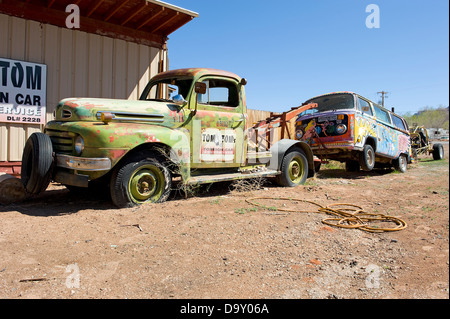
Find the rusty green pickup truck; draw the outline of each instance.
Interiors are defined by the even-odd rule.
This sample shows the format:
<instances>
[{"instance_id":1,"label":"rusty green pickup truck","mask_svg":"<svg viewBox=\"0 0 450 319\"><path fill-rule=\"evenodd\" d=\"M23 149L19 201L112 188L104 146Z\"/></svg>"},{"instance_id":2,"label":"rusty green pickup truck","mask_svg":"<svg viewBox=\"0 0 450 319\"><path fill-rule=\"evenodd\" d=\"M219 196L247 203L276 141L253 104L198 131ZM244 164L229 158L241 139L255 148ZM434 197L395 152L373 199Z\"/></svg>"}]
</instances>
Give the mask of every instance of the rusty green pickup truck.
<instances>
[{"instance_id":1,"label":"rusty green pickup truck","mask_svg":"<svg viewBox=\"0 0 450 319\"><path fill-rule=\"evenodd\" d=\"M158 74L151 79L138 100L103 99L93 98L68 98L60 101L55 112L55 119L47 123L43 133L33 133L25 144L22 161L21 180L29 194L38 194L45 191L51 181L65 185L70 189L84 188L93 185L97 187L109 187L113 203L119 207L129 207L148 202L161 202L167 199L175 181L184 185L199 184L260 177L274 177L281 186L295 186L304 183L314 172L313 154L307 143L289 139L282 139L265 149L259 149L254 140L254 131L260 129L249 122L245 98L245 79L226 71L202 68L172 70Z\"/></svg>"}]
</instances>

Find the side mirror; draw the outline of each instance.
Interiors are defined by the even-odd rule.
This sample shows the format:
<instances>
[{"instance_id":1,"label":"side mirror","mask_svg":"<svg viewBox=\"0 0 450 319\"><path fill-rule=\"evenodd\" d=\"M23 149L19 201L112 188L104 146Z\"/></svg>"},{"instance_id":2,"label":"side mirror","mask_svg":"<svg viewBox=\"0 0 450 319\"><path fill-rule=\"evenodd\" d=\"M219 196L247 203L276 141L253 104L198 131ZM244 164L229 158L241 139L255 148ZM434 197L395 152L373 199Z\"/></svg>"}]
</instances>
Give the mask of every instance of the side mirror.
<instances>
[{"instance_id":1,"label":"side mirror","mask_svg":"<svg viewBox=\"0 0 450 319\"><path fill-rule=\"evenodd\" d=\"M181 94L178 94L173 97L173 99L174 103L179 106L184 106L187 102Z\"/></svg>"},{"instance_id":2,"label":"side mirror","mask_svg":"<svg viewBox=\"0 0 450 319\"><path fill-rule=\"evenodd\" d=\"M196 82L195 85L195 92L199 94L205 94L206 92L206 87L207 89L206 83L200 82Z\"/></svg>"},{"instance_id":3,"label":"side mirror","mask_svg":"<svg viewBox=\"0 0 450 319\"><path fill-rule=\"evenodd\" d=\"M247 84L247 80L244 78L242 78L240 82L240 84L245 86Z\"/></svg>"}]
</instances>

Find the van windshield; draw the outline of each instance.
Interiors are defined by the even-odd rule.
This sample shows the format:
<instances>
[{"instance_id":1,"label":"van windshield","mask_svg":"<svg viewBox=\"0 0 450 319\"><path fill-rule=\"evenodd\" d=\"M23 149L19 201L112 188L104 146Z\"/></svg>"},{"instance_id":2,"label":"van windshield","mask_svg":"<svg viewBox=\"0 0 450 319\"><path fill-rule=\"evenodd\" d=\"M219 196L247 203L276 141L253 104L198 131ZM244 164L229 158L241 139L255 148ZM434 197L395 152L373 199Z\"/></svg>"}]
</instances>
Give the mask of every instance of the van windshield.
<instances>
[{"instance_id":1,"label":"van windshield","mask_svg":"<svg viewBox=\"0 0 450 319\"><path fill-rule=\"evenodd\" d=\"M354 109L355 107L354 98L352 94L344 93L339 93L337 94L333 94L321 96L309 100L304 104L313 103L317 103L318 107L313 109L307 110L303 112L298 116L308 115L323 112L332 111L344 109Z\"/></svg>"}]
</instances>

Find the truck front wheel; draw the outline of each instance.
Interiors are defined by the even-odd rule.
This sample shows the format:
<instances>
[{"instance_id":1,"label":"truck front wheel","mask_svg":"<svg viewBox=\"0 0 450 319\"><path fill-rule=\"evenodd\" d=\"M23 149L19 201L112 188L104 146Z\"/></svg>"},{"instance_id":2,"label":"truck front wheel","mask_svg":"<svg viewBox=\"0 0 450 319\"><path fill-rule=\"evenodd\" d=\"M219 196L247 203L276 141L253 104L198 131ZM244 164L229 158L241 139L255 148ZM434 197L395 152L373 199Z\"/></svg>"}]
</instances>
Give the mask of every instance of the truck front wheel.
<instances>
[{"instance_id":1,"label":"truck front wheel","mask_svg":"<svg viewBox=\"0 0 450 319\"><path fill-rule=\"evenodd\" d=\"M302 151L298 149L287 152L287 153L284 157L281 164L281 174L277 176L277 183L282 186L293 187L305 183L308 176L308 162L306 157Z\"/></svg>"},{"instance_id":2,"label":"truck front wheel","mask_svg":"<svg viewBox=\"0 0 450 319\"><path fill-rule=\"evenodd\" d=\"M165 201L169 196L171 189L171 176L170 171L155 158L147 158L140 160L130 160L114 171L112 176L110 188L112 201L118 207L122 208L127 207L131 207L148 202L156 203Z\"/></svg>"},{"instance_id":3,"label":"truck front wheel","mask_svg":"<svg viewBox=\"0 0 450 319\"><path fill-rule=\"evenodd\" d=\"M49 136L40 132L31 134L26 143L23 151L21 173L21 180L27 192L31 194L38 194L46 190L50 182L53 159L53 149L51 140Z\"/></svg>"}]
</instances>

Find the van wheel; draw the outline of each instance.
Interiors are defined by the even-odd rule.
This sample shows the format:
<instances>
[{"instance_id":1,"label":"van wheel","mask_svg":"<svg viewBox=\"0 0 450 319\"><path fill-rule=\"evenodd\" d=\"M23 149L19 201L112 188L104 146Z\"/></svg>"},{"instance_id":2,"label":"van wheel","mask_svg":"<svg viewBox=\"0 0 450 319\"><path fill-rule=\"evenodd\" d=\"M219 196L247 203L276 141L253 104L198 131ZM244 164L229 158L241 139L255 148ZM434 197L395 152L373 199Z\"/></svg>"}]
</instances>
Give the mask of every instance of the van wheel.
<instances>
[{"instance_id":1,"label":"van wheel","mask_svg":"<svg viewBox=\"0 0 450 319\"><path fill-rule=\"evenodd\" d=\"M442 144L438 143L437 143L433 145L433 159L436 160L440 160L444 158L444 149Z\"/></svg>"},{"instance_id":2,"label":"van wheel","mask_svg":"<svg viewBox=\"0 0 450 319\"><path fill-rule=\"evenodd\" d=\"M53 152L52 143L50 137L43 133L32 133L28 139L23 150L21 172L21 180L27 192L35 195L45 191L50 182L53 159Z\"/></svg>"},{"instance_id":3,"label":"van wheel","mask_svg":"<svg viewBox=\"0 0 450 319\"><path fill-rule=\"evenodd\" d=\"M375 153L371 145L365 145L363 150L360 154L360 157L359 162L362 170L366 171L370 171L374 168L375 162Z\"/></svg>"},{"instance_id":4,"label":"van wheel","mask_svg":"<svg viewBox=\"0 0 450 319\"><path fill-rule=\"evenodd\" d=\"M393 160L393 165L396 170L402 173L405 173L407 170L407 159L405 155L403 154L401 154L397 159Z\"/></svg>"},{"instance_id":5,"label":"van wheel","mask_svg":"<svg viewBox=\"0 0 450 319\"><path fill-rule=\"evenodd\" d=\"M151 157L139 160L130 160L114 171L112 176L110 188L111 196L113 203L118 207L122 208L127 207L131 207L148 202L157 203L166 201L171 191L171 174L169 170L156 159Z\"/></svg>"},{"instance_id":6,"label":"van wheel","mask_svg":"<svg viewBox=\"0 0 450 319\"><path fill-rule=\"evenodd\" d=\"M293 150L289 151L285 155L282 161L281 168L281 174L277 176L276 181L279 185L287 187L293 187L305 183L308 176L308 163L307 159L302 150L298 149Z\"/></svg>"}]
</instances>

